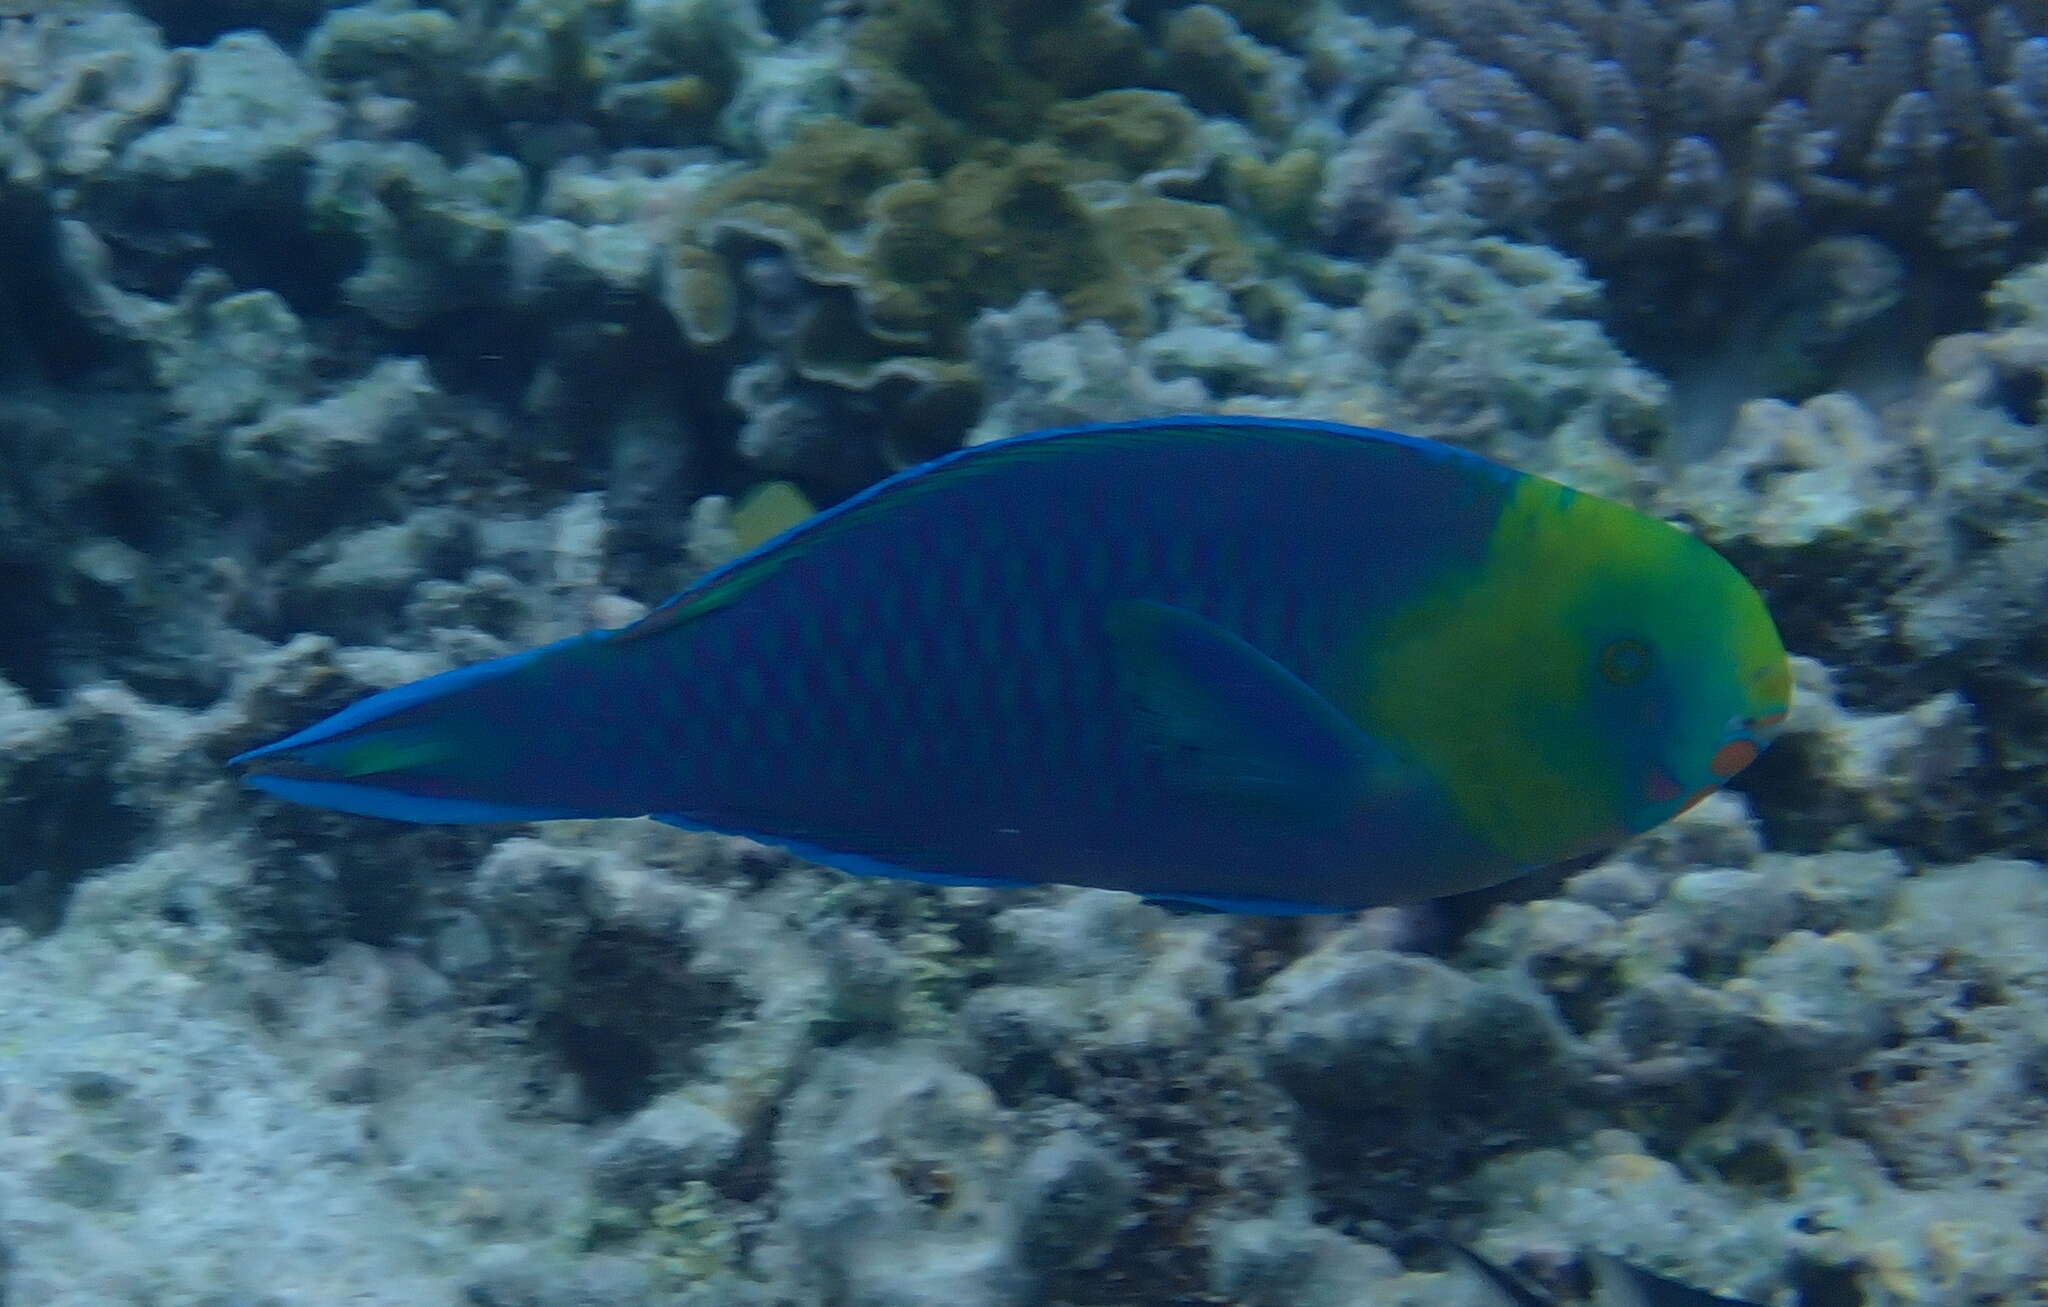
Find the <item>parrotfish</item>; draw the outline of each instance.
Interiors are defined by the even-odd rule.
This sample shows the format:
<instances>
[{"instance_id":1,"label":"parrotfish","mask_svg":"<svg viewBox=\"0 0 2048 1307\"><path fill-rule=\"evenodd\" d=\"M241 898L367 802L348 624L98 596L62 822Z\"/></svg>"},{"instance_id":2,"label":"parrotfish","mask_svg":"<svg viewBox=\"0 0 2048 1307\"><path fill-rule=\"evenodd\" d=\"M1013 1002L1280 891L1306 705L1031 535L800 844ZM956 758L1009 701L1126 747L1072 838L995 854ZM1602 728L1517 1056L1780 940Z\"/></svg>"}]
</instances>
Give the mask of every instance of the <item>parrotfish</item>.
<instances>
[{"instance_id":1,"label":"parrotfish","mask_svg":"<svg viewBox=\"0 0 2048 1307\"><path fill-rule=\"evenodd\" d=\"M1758 756L1789 707L1788 659L1762 598L1728 561L1686 531L1617 503L1425 439L1316 421L1187 416L1043 432L967 448L898 474L773 536L624 628L595 631L386 691L236 761L254 787L305 804L418 822L501 822L647 815L683 828L747 836L842 870L986 887L1063 883L1124 890L1184 908L1277 914L1349 910L1470 890L1619 844L1707 796Z\"/></svg>"}]
</instances>

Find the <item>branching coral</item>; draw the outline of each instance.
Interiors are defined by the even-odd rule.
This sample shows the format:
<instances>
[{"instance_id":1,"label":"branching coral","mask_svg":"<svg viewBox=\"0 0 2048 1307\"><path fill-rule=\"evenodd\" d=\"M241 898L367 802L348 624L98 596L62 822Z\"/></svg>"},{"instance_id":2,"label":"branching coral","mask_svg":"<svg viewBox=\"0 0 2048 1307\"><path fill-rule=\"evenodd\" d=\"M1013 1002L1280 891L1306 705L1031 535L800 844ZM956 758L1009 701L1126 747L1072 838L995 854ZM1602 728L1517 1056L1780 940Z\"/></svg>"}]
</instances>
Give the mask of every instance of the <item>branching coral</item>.
<instances>
[{"instance_id":1,"label":"branching coral","mask_svg":"<svg viewBox=\"0 0 2048 1307\"><path fill-rule=\"evenodd\" d=\"M1622 0L1414 0L1413 8L1429 33L1412 70L1425 96L1484 163L1482 192L1496 214L1528 222L1609 272L1623 269L1640 283L1660 261L1666 287L1708 267L1764 258L1772 247L1845 231L1877 235L1944 264L1992 265L2048 238L2048 18L2037 5L1976 0L1709 0L1677 6Z\"/></svg>"}]
</instances>

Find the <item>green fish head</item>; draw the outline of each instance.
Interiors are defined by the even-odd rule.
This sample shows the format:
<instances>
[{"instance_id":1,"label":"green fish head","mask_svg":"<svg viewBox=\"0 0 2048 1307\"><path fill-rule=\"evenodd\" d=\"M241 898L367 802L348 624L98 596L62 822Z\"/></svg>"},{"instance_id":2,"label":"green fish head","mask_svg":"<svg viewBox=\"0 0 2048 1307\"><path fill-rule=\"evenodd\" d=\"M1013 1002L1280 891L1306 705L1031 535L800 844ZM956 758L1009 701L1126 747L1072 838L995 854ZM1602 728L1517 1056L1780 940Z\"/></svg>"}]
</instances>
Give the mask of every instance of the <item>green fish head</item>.
<instances>
[{"instance_id":1,"label":"green fish head","mask_svg":"<svg viewBox=\"0 0 2048 1307\"><path fill-rule=\"evenodd\" d=\"M1610 848L1698 803L1756 758L1782 723L1790 698L1786 653L1760 595L1725 559L1693 536L1634 509L1527 476L1510 495L1479 565L1456 572L1377 632L1362 720L1373 733L1426 769L1466 826L1513 868L1532 869Z\"/></svg>"}]
</instances>

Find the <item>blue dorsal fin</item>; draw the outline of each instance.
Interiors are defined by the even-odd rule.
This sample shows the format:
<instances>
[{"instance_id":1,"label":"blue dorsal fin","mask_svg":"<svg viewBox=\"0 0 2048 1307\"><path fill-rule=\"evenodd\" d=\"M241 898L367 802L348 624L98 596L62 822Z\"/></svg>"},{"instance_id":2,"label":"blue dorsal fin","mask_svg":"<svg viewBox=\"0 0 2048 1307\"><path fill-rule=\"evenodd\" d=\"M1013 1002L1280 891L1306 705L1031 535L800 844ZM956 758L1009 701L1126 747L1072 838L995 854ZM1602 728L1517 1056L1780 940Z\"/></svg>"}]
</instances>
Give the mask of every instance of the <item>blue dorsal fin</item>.
<instances>
[{"instance_id":1,"label":"blue dorsal fin","mask_svg":"<svg viewBox=\"0 0 2048 1307\"><path fill-rule=\"evenodd\" d=\"M781 546L807 523L821 516L798 488L785 480L760 484L746 493L732 511L731 526L742 552L739 558L717 569L612 636L617 642L630 643L656 636L730 604L758 584L772 576L795 555Z\"/></svg>"},{"instance_id":2,"label":"blue dorsal fin","mask_svg":"<svg viewBox=\"0 0 2048 1307\"><path fill-rule=\"evenodd\" d=\"M1361 794L1383 763L1383 751L1349 718L1298 677L1241 638L1190 612L1142 599L1119 604L1109 615L1108 628L1121 687L1134 705L1141 731L1166 764L1173 783L1215 798L1258 806L1329 812Z\"/></svg>"},{"instance_id":3,"label":"blue dorsal fin","mask_svg":"<svg viewBox=\"0 0 2048 1307\"><path fill-rule=\"evenodd\" d=\"M1027 465L1107 455L1123 450L1224 441L1255 441L1352 447L1372 445L1417 459L1458 464L1495 478L1520 475L1467 451L1418 437L1321 421L1250 416L1181 415L1040 431L960 449L892 475L833 506L805 517L794 519L781 492L757 491L783 501L783 509L763 508L763 521L787 522L782 531L668 599L637 622L614 633L618 641L631 642L654 637L728 605L811 550L916 498L946 492Z\"/></svg>"},{"instance_id":4,"label":"blue dorsal fin","mask_svg":"<svg viewBox=\"0 0 2048 1307\"><path fill-rule=\"evenodd\" d=\"M312 779L256 772L243 777L248 787L298 803L355 814L416 823L481 823L524 822L605 816L610 815L563 807L510 804L484 800L416 794L377 788L352 781Z\"/></svg>"},{"instance_id":5,"label":"blue dorsal fin","mask_svg":"<svg viewBox=\"0 0 2048 1307\"><path fill-rule=\"evenodd\" d=\"M230 767L245 764L272 755L279 755L340 736L514 672L534 662L596 638L587 633L521 652L436 674L376 693L302 730L266 746L248 750L228 760Z\"/></svg>"}]
</instances>

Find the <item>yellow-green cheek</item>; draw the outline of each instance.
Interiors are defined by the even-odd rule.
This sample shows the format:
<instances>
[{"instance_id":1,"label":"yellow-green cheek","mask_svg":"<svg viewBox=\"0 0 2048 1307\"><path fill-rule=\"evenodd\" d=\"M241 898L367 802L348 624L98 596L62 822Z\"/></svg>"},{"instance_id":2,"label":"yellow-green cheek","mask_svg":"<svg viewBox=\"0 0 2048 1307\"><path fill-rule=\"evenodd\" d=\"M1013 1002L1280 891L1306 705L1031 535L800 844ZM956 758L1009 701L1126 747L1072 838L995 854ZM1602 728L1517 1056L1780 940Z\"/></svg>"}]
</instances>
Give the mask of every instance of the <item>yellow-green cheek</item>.
<instances>
[{"instance_id":1,"label":"yellow-green cheek","mask_svg":"<svg viewBox=\"0 0 2048 1307\"><path fill-rule=\"evenodd\" d=\"M1629 523L1610 520L1608 510L1636 518L1630 511L1530 477L1508 499L1482 565L1444 579L1428 593L1375 628L1366 643L1362 701L1355 708L1369 731L1431 775L1466 828L1516 866L1545 865L1615 841L1624 834L1619 779L1600 763L1612 753L1587 712L1586 685L1591 654L1560 617L1574 606L1585 570L1609 555Z\"/></svg>"}]
</instances>

